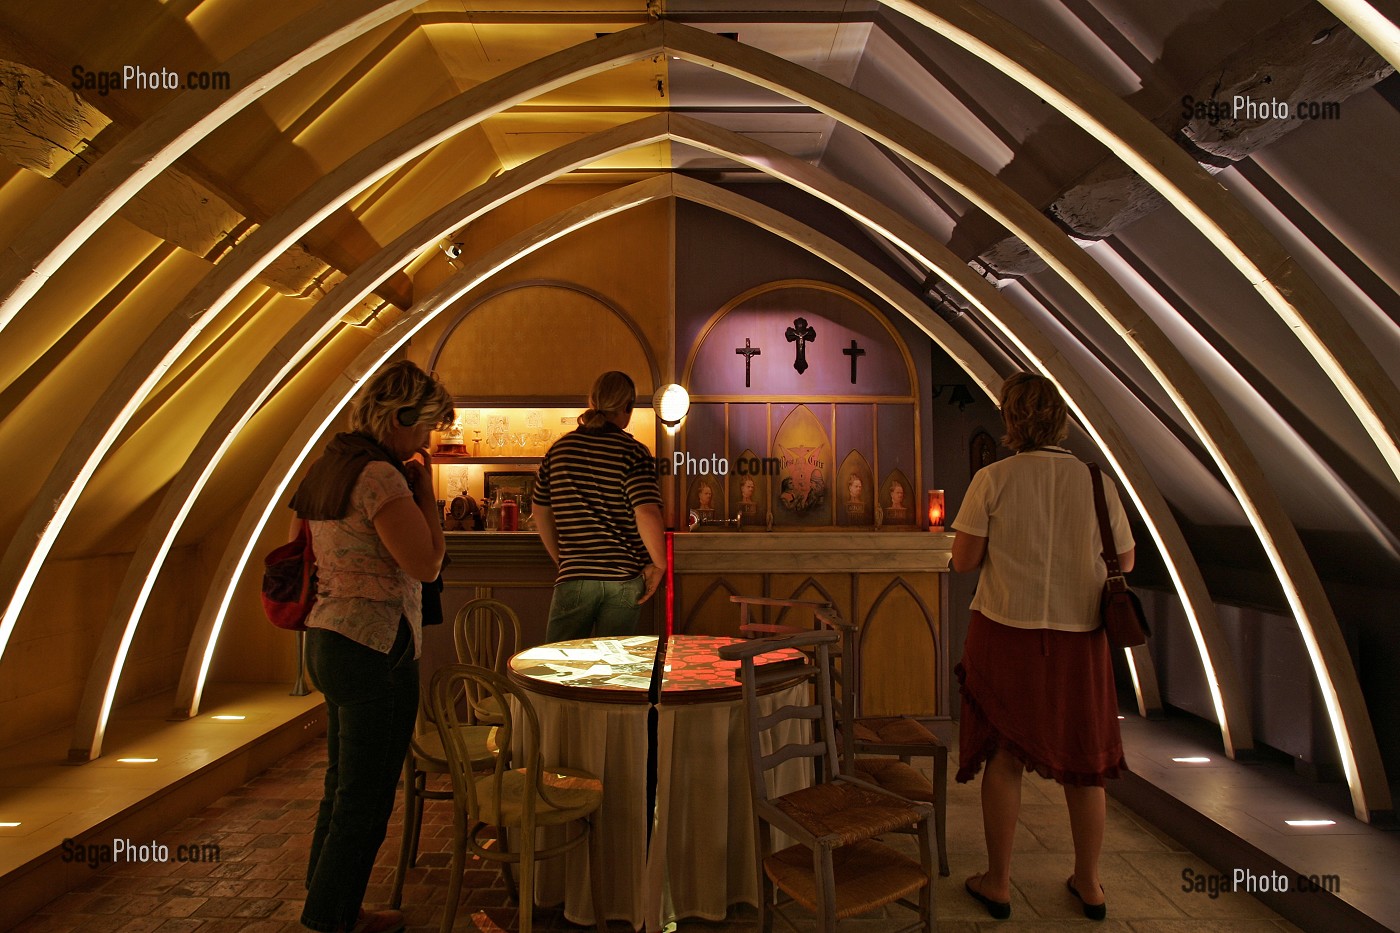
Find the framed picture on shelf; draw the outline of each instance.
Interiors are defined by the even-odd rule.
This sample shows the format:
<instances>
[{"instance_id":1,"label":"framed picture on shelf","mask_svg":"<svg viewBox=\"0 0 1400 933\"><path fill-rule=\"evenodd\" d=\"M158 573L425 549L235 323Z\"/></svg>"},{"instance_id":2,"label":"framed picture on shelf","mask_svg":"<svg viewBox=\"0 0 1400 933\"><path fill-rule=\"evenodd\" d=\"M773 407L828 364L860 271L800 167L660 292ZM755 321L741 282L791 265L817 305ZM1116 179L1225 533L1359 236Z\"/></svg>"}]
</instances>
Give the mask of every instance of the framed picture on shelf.
<instances>
[{"instance_id":1,"label":"framed picture on shelf","mask_svg":"<svg viewBox=\"0 0 1400 933\"><path fill-rule=\"evenodd\" d=\"M517 498L522 514L531 512L533 495L536 479L536 471L497 471L484 473L484 489L486 503L493 501L497 492Z\"/></svg>"}]
</instances>

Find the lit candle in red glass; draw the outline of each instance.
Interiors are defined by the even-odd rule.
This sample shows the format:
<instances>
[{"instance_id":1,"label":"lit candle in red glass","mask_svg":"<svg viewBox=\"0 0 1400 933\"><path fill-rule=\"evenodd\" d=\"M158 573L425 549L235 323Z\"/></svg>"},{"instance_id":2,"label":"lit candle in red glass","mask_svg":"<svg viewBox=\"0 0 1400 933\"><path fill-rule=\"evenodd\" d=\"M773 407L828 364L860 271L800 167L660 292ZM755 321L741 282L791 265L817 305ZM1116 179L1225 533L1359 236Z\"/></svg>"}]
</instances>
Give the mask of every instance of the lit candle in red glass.
<instances>
[{"instance_id":1,"label":"lit candle in red glass","mask_svg":"<svg viewBox=\"0 0 1400 933\"><path fill-rule=\"evenodd\" d=\"M944 490L929 490L927 494L927 505L928 527L931 532L942 532L944 528L944 513L945 505Z\"/></svg>"}]
</instances>

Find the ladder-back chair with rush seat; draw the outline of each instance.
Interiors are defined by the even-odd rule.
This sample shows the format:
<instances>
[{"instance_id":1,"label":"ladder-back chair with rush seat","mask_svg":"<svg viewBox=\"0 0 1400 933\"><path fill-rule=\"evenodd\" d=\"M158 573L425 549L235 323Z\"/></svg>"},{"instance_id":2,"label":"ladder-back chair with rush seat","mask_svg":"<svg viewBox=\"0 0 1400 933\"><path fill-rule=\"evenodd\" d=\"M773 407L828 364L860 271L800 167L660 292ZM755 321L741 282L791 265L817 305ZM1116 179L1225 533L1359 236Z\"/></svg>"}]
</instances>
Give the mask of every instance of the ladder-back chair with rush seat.
<instances>
[{"instance_id":1,"label":"ladder-back chair with rush seat","mask_svg":"<svg viewBox=\"0 0 1400 933\"><path fill-rule=\"evenodd\" d=\"M597 777L581 770L544 765L539 743L541 732L537 715L527 696L499 674L475 665L455 664L442 667L433 677L430 698L453 784L454 830L447 901L441 928L442 933L451 933L469 855L500 865L508 886L519 902L519 933L532 933L535 861L561 855L586 843L594 914L598 933L607 933L601 880L602 862L593 821L599 817L604 787ZM497 755L489 771L474 769L471 738L474 725L458 696L474 691L476 696L491 700L503 713L495 738L502 749L514 749L511 761L506 754ZM537 850L536 828L573 827L561 843ZM519 866L519 884L513 884L510 866Z\"/></svg>"},{"instance_id":2,"label":"ladder-back chair with rush seat","mask_svg":"<svg viewBox=\"0 0 1400 933\"><path fill-rule=\"evenodd\" d=\"M947 747L922 723L912 716L864 717L860 715L860 659L857 628L843 618L830 602L734 595L729 599L740 606L739 630L742 637L788 634L824 629L840 634L840 643L830 654L840 658L840 665L833 665L831 676L836 692L837 723L842 758L851 761L856 772L866 780L909 799L934 804L940 875L949 875L946 835L946 810L948 767ZM813 619L809 627L755 620L750 607L810 610ZM908 762L911 757L930 757L934 763L932 781ZM898 756L872 758L860 755Z\"/></svg>"},{"instance_id":3,"label":"ladder-back chair with rush seat","mask_svg":"<svg viewBox=\"0 0 1400 933\"><path fill-rule=\"evenodd\" d=\"M946 814L948 767L948 749L928 727L912 715L869 717L861 716L861 662L858 631L832 608L816 608L813 614L825 628L839 633L841 638L840 691L838 705L843 755L853 760L857 773L884 788L914 800L933 803L935 813L938 858L941 876L949 876L946 835ZM911 757L927 757L933 760L933 781L907 763ZM861 755L898 756L894 758L865 757Z\"/></svg>"},{"instance_id":4,"label":"ladder-back chair with rush seat","mask_svg":"<svg viewBox=\"0 0 1400 933\"><path fill-rule=\"evenodd\" d=\"M513 610L503 602L488 598L476 598L465 603L457 612L454 621L454 638L457 660L461 663L475 665L504 675L509 658L522 648L519 619ZM469 682L465 685L472 715L478 723L500 723L503 715L491 699L479 695L474 684Z\"/></svg>"},{"instance_id":5,"label":"ladder-back chair with rush seat","mask_svg":"<svg viewBox=\"0 0 1400 933\"><path fill-rule=\"evenodd\" d=\"M780 891L815 915L815 930L830 933L839 921L895 903L917 912L918 920L900 929L932 932L935 924L931 807L891 794L841 769L832 706L829 651L841 637L836 632L816 631L740 642L719 648L720 658L739 661L746 726L760 898L761 930L770 933L774 914L793 924L775 895ZM793 758L811 758L826 780L777 797L769 795L765 772ZM783 707L764 717L757 700L764 687L796 678L811 682L810 705ZM875 837L913 828L920 858L916 862ZM756 657L793 648L807 655L803 660L758 665ZM806 740L774 747L780 730L795 721ZM773 852L773 829L795 838L798 844Z\"/></svg>"}]
</instances>

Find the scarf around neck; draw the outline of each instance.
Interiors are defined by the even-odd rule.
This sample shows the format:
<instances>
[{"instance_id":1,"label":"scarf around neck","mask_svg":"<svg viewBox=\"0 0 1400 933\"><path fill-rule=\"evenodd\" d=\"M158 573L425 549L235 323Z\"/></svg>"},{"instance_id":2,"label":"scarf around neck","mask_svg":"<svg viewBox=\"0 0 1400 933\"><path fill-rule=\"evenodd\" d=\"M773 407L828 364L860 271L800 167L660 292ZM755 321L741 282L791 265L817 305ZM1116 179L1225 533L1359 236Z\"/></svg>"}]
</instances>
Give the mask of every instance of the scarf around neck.
<instances>
[{"instance_id":1,"label":"scarf around neck","mask_svg":"<svg viewBox=\"0 0 1400 933\"><path fill-rule=\"evenodd\" d=\"M348 514L354 486L364 468L370 463L379 461L391 463L407 479L408 475L402 463L389 451L369 435L355 432L337 434L330 442L322 456L310 468L289 503L300 519L312 520L335 520L343 518Z\"/></svg>"}]
</instances>

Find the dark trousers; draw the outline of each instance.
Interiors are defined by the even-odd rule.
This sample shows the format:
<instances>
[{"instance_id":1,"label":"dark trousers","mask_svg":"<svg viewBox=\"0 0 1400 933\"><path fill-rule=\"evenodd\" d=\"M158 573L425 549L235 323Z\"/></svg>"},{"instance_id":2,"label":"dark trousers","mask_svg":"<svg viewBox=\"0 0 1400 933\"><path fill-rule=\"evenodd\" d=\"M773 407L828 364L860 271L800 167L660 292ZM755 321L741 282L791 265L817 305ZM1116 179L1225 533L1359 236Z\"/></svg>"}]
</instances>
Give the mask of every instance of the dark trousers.
<instances>
[{"instance_id":1,"label":"dark trousers","mask_svg":"<svg viewBox=\"0 0 1400 933\"><path fill-rule=\"evenodd\" d=\"M308 672L326 699L328 725L325 787L312 840L302 923L311 929L331 933L352 928L356 922L378 850L385 837L404 760L417 714L419 673L409 622L401 619L396 642L386 655L329 630L309 629L307 637Z\"/></svg>"}]
</instances>

